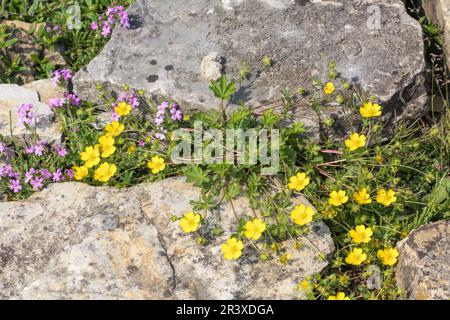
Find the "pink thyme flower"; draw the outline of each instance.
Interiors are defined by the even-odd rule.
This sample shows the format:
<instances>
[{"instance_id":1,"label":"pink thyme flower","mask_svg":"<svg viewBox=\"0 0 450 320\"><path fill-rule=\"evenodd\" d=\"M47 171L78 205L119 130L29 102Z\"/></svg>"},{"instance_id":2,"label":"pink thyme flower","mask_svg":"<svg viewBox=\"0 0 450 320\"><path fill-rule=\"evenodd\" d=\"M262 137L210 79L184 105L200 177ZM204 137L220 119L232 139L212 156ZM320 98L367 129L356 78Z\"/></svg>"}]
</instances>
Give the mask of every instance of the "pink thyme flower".
<instances>
[{"instance_id":1,"label":"pink thyme flower","mask_svg":"<svg viewBox=\"0 0 450 320\"><path fill-rule=\"evenodd\" d=\"M18 115L19 125L23 126L27 125L33 128L36 123L36 116L34 112L32 111L33 107L32 103L31 105L26 103L19 106L18 111Z\"/></svg>"},{"instance_id":2,"label":"pink thyme flower","mask_svg":"<svg viewBox=\"0 0 450 320\"><path fill-rule=\"evenodd\" d=\"M63 176L61 169L57 169L53 174L52 178L54 182L56 182L60 181L64 179Z\"/></svg>"},{"instance_id":3,"label":"pink thyme flower","mask_svg":"<svg viewBox=\"0 0 450 320\"><path fill-rule=\"evenodd\" d=\"M11 179L10 182L9 189L13 191L15 193L19 193L22 188L21 184L20 186L20 181L17 179Z\"/></svg>"},{"instance_id":4,"label":"pink thyme flower","mask_svg":"<svg viewBox=\"0 0 450 320\"><path fill-rule=\"evenodd\" d=\"M91 30L98 30L98 23L94 21L94 23L93 21L90 25Z\"/></svg>"},{"instance_id":5,"label":"pink thyme flower","mask_svg":"<svg viewBox=\"0 0 450 320\"><path fill-rule=\"evenodd\" d=\"M74 173L72 169L66 169L65 174L66 172L66 174L69 178L69 180L72 180L74 177Z\"/></svg>"},{"instance_id":6,"label":"pink thyme flower","mask_svg":"<svg viewBox=\"0 0 450 320\"><path fill-rule=\"evenodd\" d=\"M138 142L138 146L140 147L144 147L145 145L145 141L141 141L143 140L139 141Z\"/></svg>"},{"instance_id":7,"label":"pink thyme flower","mask_svg":"<svg viewBox=\"0 0 450 320\"><path fill-rule=\"evenodd\" d=\"M36 191L43 187L43 179L39 177L34 177L31 181L30 183L35 191Z\"/></svg>"}]
</instances>

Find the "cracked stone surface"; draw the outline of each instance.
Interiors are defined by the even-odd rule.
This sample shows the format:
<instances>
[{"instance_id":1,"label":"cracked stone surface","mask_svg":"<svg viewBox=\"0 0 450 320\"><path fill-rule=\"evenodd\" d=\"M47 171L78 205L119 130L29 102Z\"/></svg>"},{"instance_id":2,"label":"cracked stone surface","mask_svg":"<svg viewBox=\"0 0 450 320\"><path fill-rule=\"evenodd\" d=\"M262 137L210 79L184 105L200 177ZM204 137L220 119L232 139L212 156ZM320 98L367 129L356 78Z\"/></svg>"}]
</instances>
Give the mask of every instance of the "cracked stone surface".
<instances>
[{"instance_id":1,"label":"cracked stone surface","mask_svg":"<svg viewBox=\"0 0 450 320\"><path fill-rule=\"evenodd\" d=\"M160 182L139 185L129 189L118 190L106 187L93 187L78 183L54 184L25 201L0 203L0 298L5 299L239 299L290 299L301 297L302 293L294 291L294 285L310 274L323 270L329 262L319 258L320 253L328 257L333 251L334 246L329 229L321 222L315 222L303 240L303 247L294 250L291 241L285 243L293 256L288 265L281 265L276 259L266 262L258 262L251 247L246 247L240 260L229 262L224 260L220 252L220 244L229 237L234 218L229 205L225 204L216 214L220 213L225 233L207 246L199 246L193 237L181 233L177 223L170 220L172 214L180 215L191 209L189 201L198 199L199 190L185 182L183 178L171 178ZM234 204L239 215L248 212L248 203L242 197Z\"/></svg>"},{"instance_id":2,"label":"cracked stone surface","mask_svg":"<svg viewBox=\"0 0 450 320\"><path fill-rule=\"evenodd\" d=\"M31 82L27 87L14 84L0 84L0 135L6 137L10 137L12 128L12 136L21 140L25 136L30 135L30 133L25 127L18 124L18 109L21 104L28 103L33 104L33 111L36 115L36 133L44 140L48 142L55 142L61 140L61 134L57 124L54 120L54 113L45 101L46 95L56 91L50 88L50 82L46 82L41 80L38 82ZM47 89L44 87L46 83ZM10 128L10 121L12 126Z\"/></svg>"},{"instance_id":3,"label":"cracked stone surface","mask_svg":"<svg viewBox=\"0 0 450 320\"><path fill-rule=\"evenodd\" d=\"M396 273L397 285L404 290L406 294L406 298L413 300L446 300L450 299L450 221L448 220L429 224L421 227L414 231L398 244L399 258Z\"/></svg>"},{"instance_id":4,"label":"cracked stone surface","mask_svg":"<svg viewBox=\"0 0 450 320\"><path fill-rule=\"evenodd\" d=\"M231 102L230 110L242 101L256 110L269 105L280 106L280 90L289 87L293 92L299 87L311 88L311 79L326 80L328 61L336 61L338 71L345 78L357 83L366 95L377 95L383 107L385 120L388 128L400 119L418 119L426 110L425 69L423 38L420 25L407 12L402 0L337 0L333 1L285 0L182 0L160 1L138 0L128 9L132 20L132 28L128 30L117 28L103 51L74 77L74 90L84 99L98 100L97 83L103 83L118 92L124 83L147 91L156 97L169 96L180 102L184 109L193 110L215 108L219 104L208 88L209 84L204 78L213 78L219 67L217 60L221 62L221 69L235 79L240 78L239 71L245 62L251 71L248 81L244 81ZM295 110L297 118L306 120L312 132L319 127L319 116L308 106L297 104ZM336 133L343 133L342 108L337 105L320 109L320 117L331 116L337 120L335 128ZM268 69L261 66L265 54L273 60L273 66ZM212 66L207 63L211 54L219 57Z\"/></svg>"}]
</instances>

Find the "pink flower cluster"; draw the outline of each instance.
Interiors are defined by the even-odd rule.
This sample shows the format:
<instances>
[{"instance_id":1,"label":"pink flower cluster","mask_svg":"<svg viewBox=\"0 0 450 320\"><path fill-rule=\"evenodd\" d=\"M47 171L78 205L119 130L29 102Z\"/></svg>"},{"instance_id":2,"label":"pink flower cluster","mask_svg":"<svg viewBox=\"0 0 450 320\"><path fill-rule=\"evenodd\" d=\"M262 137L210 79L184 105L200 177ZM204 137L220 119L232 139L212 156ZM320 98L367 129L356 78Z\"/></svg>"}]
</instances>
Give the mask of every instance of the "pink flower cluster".
<instances>
[{"instance_id":1,"label":"pink flower cluster","mask_svg":"<svg viewBox=\"0 0 450 320\"><path fill-rule=\"evenodd\" d=\"M64 107L68 107L72 106L73 107L77 107L81 105L81 99L77 96L74 94L67 93L64 98L60 99L56 98L53 98L49 100L49 104L50 108L54 110L57 109Z\"/></svg>"},{"instance_id":2,"label":"pink flower cluster","mask_svg":"<svg viewBox=\"0 0 450 320\"><path fill-rule=\"evenodd\" d=\"M164 102L160 104L157 108L158 109L155 116L155 120L154 121L157 126L157 127L160 132L156 133L155 137L160 140L165 140L165 133L168 133L167 132L163 127L166 115L166 110L170 109L169 108L169 102L165 101ZM172 103L170 110L171 119L174 121L181 121L183 117L183 113L182 112L176 103Z\"/></svg>"},{"instance_id":3,"label":"pink flower cluster","mask_svg":"<svg viewBox=\"0 0 450 320\"><path fill-rule=\"evenodd\" d=\"M72 71L68 69L59 69L54 71L53 72L52 83L55 87L61 80L62 77L65 81L70 81L68 80L72 79Z\"/></svg>"},{"instance_id":4,"label":"pink flower cluster","mask_svg":"<svg viewBox=\"0 0 450 320\"><path fill-rule=\"evenodd\" d=\"M34 112L32 110L34 105L26 103L19 106L18 111L18 117L19 125L24 126L24 125L28 125L30 127L34 127L36 123L36 116Z\"/></svg>"},{"instance_id":5,"label":"pink flower cluster","mask_svg":"<svg viewBox=\"0 0 450 320\"><path fill-rule=\"evenodd\" d=\"M111 33L114 26L119 23L122 28L130 29L129 17L123 6L116 6L111 8L111 7L107 9L106 15L106 19L104 21L102 16L98 16L98 21L91 22L90 28L95 31L99 30L99 24L102 27L101 34L104 37L108 37Z\"/></svg>"}]
</instances>

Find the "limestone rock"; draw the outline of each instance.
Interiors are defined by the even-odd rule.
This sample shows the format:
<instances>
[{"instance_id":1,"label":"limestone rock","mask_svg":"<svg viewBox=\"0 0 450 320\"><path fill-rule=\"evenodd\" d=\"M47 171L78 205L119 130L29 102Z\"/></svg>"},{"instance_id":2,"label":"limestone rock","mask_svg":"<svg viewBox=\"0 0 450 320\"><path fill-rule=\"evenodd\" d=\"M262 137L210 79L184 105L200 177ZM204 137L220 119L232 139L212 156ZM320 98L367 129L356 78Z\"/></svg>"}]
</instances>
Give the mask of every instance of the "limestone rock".
<instances>
[{"instance_id":1,"label":"limestone rock","mask_svg":"<svg viewBox=\"0 0 450 320\"><path fill-rule=\"evenodd\" d=\"M54 142L59 140L61 136L57 125L54 121L54 113L47 104L40 102L37 91L13 84L0 84L0 134L5 137L11 137L11 132L10 121L12 126L12 133L14 137L21 139L25 135L29 135L30 134L25 127L18 125L18 109L21 104L30 103L33 105L33 111L36 115L36 133L43 139L49 142Z\"/></svg>"},{"instance_id":2,"label":"limestone rock","mask_svg":"<svg viewBox=\"0 0 450 320\"><path fill-rule=\"evenodd\" d=\"M327 67L330 61L336 61L338 70L343 77L359 84L365 93L378 96L385 114L386 127L399 119L416 119L426 112L426 104L424 48L421 27L406 11L404 4L399 0L321 1L295 0L187 0L160 1L138 0L134 2L128 10L132 20L132 28L128 30L117 28L109 42L103 50L89 65L78 72L74 78L74 91L83 98L96 101L97 97L96 84L101 83L119 92L123 83L144 90L156 96L169 96L179 102L185 109L198 110L218 107L218 102L208 88L209 84L205 79L205 58L213 52L223 58L223 71L235 79L239 78L239 71L245 62L250 71L249 80L244 81L231 102L230 110L242 101L255 109L279 103L280 91L288 87L293 91L300 87L310 88L313 77L325 80L328 74ZM318 117L309 105L296 107L297 118L308 118L318 128ZM321 109L322 116L332 116L338 120L342 118L342 108L338 106ZM272 68L264 68L261 61L268 55L273 62ZM343 123L338 121L335 128L337 132Z\"/></svg>"},{"instance_id":3,"label":"limestone rock","mask_svg":"<svg viewBox=\"0 0 450 320\"><path fill-rule=\"evenodd\" d=\"M414 231L406 238L398 244L399 258L396 273L396 277L398 286L405 290L407 299L420 299L446 300L450 299L450 221L441 221L423 226Z\"/></svg>"},{"instance_id":4,"label":"limestone rock","mask_svg":"<svg viewBox=\"0 0 450 320\"><path fill-rule=\"evenodd\" d=\"M23 85L23 87L29 89L34 90L38 93L39 99L42 103L49 104L51 98L56 98L60 99L64 98L64 91L61 87L52 85L51 79L40 79Z\"/></svg>"},{"instance_id":5,"label":"limestone rock","mask_svg":"<svg viewBox=\"0 0 450 320\"><path fill-rule=\"evenodd\" d=\"M230 228L235 219L229 205L225 205L214 215L220 214L226 233L205 246L198 245L193 237L182 233L177 223L170 220L171 215L181 215L192 209L188 201L198 199L199 189L185 183L183 178L171 178L160 182L139 185L127 190L120 190L104 187L93 187L78 183L54 184L25 201L0 203L0 298L5 299L200 299L292 299L301 296L301 292L294 291L294 285L308 275L321 271L328 262L319 258L320 253L327 257L334 249L329 229L321 222L314 223L299 250L293 249L292 243L286 243L293 257L287 265L281 265L276 259L259 263L251 247L247 246L241 259L231 262L223 260L219 246L230 234ZM245 199L238 199L234 205L239 215L248 214L248 205Z\"/></svg>"},{"instance_id":6,"label":"limestone rock","mask_svg":"<svg viewBox=\"0 0 450 320\"><path fill-rule=\"evenodd\" d=\"M433 22L439 26L442 30L444 39L443 48L445 52L447 59L447 64L450 69L450 0L423 0L423 5L425 12L428 17L432 18Z\"/></svg>"}]
</instances>

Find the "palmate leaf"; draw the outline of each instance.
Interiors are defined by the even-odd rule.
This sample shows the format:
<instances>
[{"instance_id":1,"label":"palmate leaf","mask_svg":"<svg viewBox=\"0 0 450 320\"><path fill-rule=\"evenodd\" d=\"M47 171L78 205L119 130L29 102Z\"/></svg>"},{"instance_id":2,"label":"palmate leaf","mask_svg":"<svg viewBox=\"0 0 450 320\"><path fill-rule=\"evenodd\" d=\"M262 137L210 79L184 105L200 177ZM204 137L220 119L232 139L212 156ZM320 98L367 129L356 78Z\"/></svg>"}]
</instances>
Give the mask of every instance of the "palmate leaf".
<instances>
[{"instance_id":1,"label":"palmate leaf","mask_svg":"<svg viewBox=\"0 0 450 320\"><path fill-rule=\"evenodd\" d=\"M209 178L207 174L201 167L193 165L184 168L183 171L184 175L188 178L186 181L200 187L205 183L209 182Z\"/></svg>"},{"instance_id":2,"label":"palmate leaf","mask_svg":"<svg viewBox=\"0 0 450 320\"><path fill-rule=\"evenodd\" d=\"M236 91L235 82L233 81L228 82L228 81L225 75L222 75L219 79L215 81L211 81L209 89L213 92L215 96L223 100L229 100L232 94Z\"/></svg>"}]
</instances>

